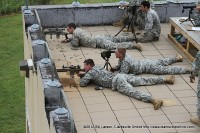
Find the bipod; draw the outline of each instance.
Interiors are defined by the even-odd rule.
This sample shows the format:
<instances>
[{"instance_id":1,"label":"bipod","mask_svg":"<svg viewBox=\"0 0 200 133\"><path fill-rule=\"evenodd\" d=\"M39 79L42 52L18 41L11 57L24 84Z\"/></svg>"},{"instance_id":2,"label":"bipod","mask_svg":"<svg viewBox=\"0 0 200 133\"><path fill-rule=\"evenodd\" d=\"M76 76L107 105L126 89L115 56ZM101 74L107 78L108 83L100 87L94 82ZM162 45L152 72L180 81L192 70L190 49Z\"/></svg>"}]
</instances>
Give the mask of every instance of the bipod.
<instances>
[{"instance_id":1,"label":"bipod","mask_svg":"<svg viewBox=\"0 0 200 133\"><path fill-rule=\"evenodd\" d=\"M109 61L109 59L105 59L105 62L104 69L105 67L108 72L108 68L109 66L112 70L113 69Z\"/></svg>"},{"instance_id":2,"label":"bipod","mask_svg":"<svg viewBox=\"0 0 200 133\"><path fill-rule=\"evenodd\" d=\"M189 13L189 17L183 21L182 20L180 24L184 23L182 22L190 21L193 25L194 26L195 26L194 22L192 20L190 15L192 14L192 10L190 10Z\"/></svg>"},{"instance_id":3,"label":"bipod","mask_svg":"<svg viewBox=\"0 0 200 133\"><path fill-rule=\"evenodd\" d=\"M134 21L133 23L134 18L134 14L132 14L131 21L129 19L125 21L125 24L124 25L120 30L115 36L116 37L128 24L128 31L131 26L131 30L135 38L135 42L138 43L138 39L137 39L134 27Z\"/></svg>"}]
</instances>

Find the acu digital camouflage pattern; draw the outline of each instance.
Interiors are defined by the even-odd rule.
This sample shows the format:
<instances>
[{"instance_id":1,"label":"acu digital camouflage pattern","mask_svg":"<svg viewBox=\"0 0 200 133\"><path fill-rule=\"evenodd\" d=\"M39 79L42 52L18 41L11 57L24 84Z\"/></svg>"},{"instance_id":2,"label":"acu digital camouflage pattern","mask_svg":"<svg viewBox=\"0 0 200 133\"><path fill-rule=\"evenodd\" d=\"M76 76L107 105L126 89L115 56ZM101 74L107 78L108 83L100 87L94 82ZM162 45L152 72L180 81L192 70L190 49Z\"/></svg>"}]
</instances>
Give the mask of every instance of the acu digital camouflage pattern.
<instances>
[{"instance_id":1,"label":"acu digital camouflage pattern","mask_svg":"<svg viewBox=\"0 0 200 133\"><path fill-rule=\"evenodd\" d=\"M152 98L149 94L142 92L133 87L136 87L134 86L149 85L160 84L164 83L164 77L139 77L132 74L128 75L129 74L115 74L107 71L103 68L102 67L94 66L92 70L88 71L85 75L85 76L80 79L80 86L87 86L87 84L91 81L95 82L98 85L103 87L112 88L112 90L116 90L128 96L141 100L145 102L151 102Z\"/></svg>"},{"instance_id":2,"label":"acu digital camouflage pattern","mask_svg":"<svg viewBox=\"0 0 200 133\"><path fill-rule=\"evenodd\" d=\"M144 29L145 33L142 38L139 38L139 42L143 42L144 43L152 41L158 40L159 36L160 38L161 29L160 22L159 18L157 14L154 10L150 9L149 10L146 15L145 20L145 27ZM141 21L143 21L142 18L141 20L137 20L140 21L142 23Z\"/></svg>"},{"instance_id":3,"label":"acu digital camouflage pattern","mask_svg":"<svg viewBox=\"0 0 200 133\"><path fill-rule=\"evenodd\" d=\"M200 119L200 50L199 53L198 51L196 55L196 59L192 64L192 68L193 72L192 70L192 76L198 76L198 80L197 91L197 115Z\"/></svg>"},{"instance_id":4,"label":"acu digital camouflage pattern","mask_svg":"<svg viewBox=\"0 0 200 133\"><path fill-rule=\"evenodd\" d=\"M195 26L200 26L200 11L197 11L197 10L193 13L195 14L191 17L194 19Z\"/></svg>"},{"instance_id":5,"label":"acu digital camouflage pattern","mask_svg":"<svg viewBox=\"0 0 200 133\"><path fill-rule=\"evenodd\" d=\"M169 65L176 62L176 57L175 57L160 59L153 60L149 59L136 60L132 57L128 55L126 55L124 59L121 62L119 59L118 64L115 68L117 71L118 69L120 73L131 74L151 73L154 74L181 74L190 73L187 68L178 66L167 66Z\"/></svg>"},{"instance_id":6,"label":"acu digital camouflage pattern","mask_svg":"<svg viewBox=\"0 0 200 133\"><path fill-rule=\"evenodd\" d=\"M113 90L116 90L128 96L135 98L139 100L141 100L145 102L151 102L153 98L150 94L140 91L134 87L136 86L149 85L160 84L164 83L164 78L162 77L142 77L136 76L132 74L117 74L114 78L112 84Z\"/></svg>"},{"instance_id":7,"label":"acu digital camouflage pattern","mask_svg":"<svg viewBox=\"0 0 200 133\"><path fill-rule=\"evenodd\" d=\"M80 79L80 86L87 86L87 84L91 81L92 81L98 85L104 87L111 88L112 86L112 80L115 75L114 73L107 71L102 67L98 66L94 66L91 71L90 69L85 75L85 76Z\"/></svg>"},{"instance_id":8,"label":"acu digital camouflage pattern","mask_svg":"<svg viewBox=\"0 0 200 133\"><path fill-rule=\"evenodd\" d=\"M122 19L125 24L129 24L127 23L133 21L133 24L136 24L139 28L140 29L144 29L144 24L145 14L141 12L140 8L139 10L140 5L143 0L129 0L129 6L125 9L124 14ZM137 21L138 19L142 21ZM134 20L131 20L132 19Z\"/></svg>"},{"instance_id":9,"label":"acu digital camouflage pattern","mask_svg":"<svg viewBox=\"0 0 200 133\"><path fill-rule=\"evenodd\" d=\"M139 9L138 8L137 15L135 22L138 27L139 30L144 30L145 28L145 23L146 19L145 21L147 14L143 12ZM151 9L152 9L156 8L154 7L154 3L153 0L149 0ZM143 0L139 0L139 5L140 5Z\"/></svg>"},{"instance_id":10,"label":"acu digital camouflage pattern","mask_svg":"<svg viewBox=\"0 0 200 133\"><path fill-rule=\"evenodd\" d=\"M137 49L137 45L134 41L134 37L124 36L114 37L110 35L101 35L93 36L87 32L79 28L76 28L73 34L71 43L73 47L83 46L86 47L98 48L111 49L117 49L115 48L120 47L128 49Z\"/></svg>"}]
</instances>

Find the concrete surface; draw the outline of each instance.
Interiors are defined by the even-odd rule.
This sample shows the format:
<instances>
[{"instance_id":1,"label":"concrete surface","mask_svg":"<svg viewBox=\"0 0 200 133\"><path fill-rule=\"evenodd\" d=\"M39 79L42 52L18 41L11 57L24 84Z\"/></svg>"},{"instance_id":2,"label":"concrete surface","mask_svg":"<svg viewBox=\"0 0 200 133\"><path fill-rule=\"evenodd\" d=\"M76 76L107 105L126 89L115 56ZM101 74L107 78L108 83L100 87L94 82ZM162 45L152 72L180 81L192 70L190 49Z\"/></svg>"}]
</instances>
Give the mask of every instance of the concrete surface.
<instances>
[{"instance_id":1,"label":"concrete surface","mask_svg":"<svg viewBox=\"0 0 200 133\"><path fill-rule=\"evenodd\" d=\"M136 88L148 92L155 98L160 98L164 100L164 104L162 108L158 110L154 111L152 104L142 102L119 93L110 89L105 89L98 91L94 90L95 85L93 83L87 87L74 86L73 84L78 84L79 78L76 76L74 80L70 78L68 73L59 73L59 77L65 90L65 93L73 113L75 123L78 133L131 133L135 132L146 133L165 133L170 132L177 133L200 133L200 128L192 124L189 120L191 116L196 116L196 88L198 79L196 79L195 83L189 83L189 74L175 75L176 79L174 85L170 85L166 84L150 86L141 86ZM65 37L58 39L53 36L52 40L48 35L46 38L48 42L57 68L61 68L63 64L70 64L83 66L83 61L88 58L93 58L97 65L104 65L105 61L101 58L100 54L103 49L86 48L82 47L75 51L71 49L69 43L63 44L59 42ZM174 47L168 40L167 35L169 32L170 26L167 22L162 25L162 34L159 41L150 43L142 44L143 49L142 53L136 50L128 50L128 53L138 59L148 58L155 59L174 56L179 52L184 57L184 61L172 65L177 65L190 67L191 63L186 59L183 54ZM102 34L109 34L114 35L118 32L120 28L109 26L99 26L97 27L82 27L93 35ZM109 61L113 66L117 64L117 60L113 53ZM125 127L120 128L120 125ZM172 126L177 126L176 128ZM167 126L169 127L162 127Z\"/></svg>"}]
</instances>

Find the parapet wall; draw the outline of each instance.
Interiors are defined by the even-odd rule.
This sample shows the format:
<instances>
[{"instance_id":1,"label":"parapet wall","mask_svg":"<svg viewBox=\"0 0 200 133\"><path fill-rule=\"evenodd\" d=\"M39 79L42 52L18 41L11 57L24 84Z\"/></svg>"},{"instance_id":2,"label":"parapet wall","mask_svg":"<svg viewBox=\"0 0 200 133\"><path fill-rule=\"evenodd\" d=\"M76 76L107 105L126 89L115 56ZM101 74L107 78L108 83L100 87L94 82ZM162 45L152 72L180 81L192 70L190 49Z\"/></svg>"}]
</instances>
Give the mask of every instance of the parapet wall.
<instances>
[{"instance_id":1,"label":"parapet wall","mask_svg":"<svg viewBox=\"0 0 200 133\"><path fill-rule=\"evenodd\" d=\"M101 4L82 4L78 7L75 7L71 5L59 5L37 6L29 6L29 9L34 10L36 9L38 13L39 19L40 17L42 27L66 27L67 24L73 22L80 26L84 26L103 25L110 25L114 22L116 22L121 19L123 15L125 10L122 10L117 7L119 7L118 3L103 3ZM189 9L188 9L184 11L186 12L182 13L183 6L189 5L193 5L195 4L181 3L175 3L161 2L157 2L155 5L155 9L157 12L159 16L161 23L165 23L168 22L170 17L177 17L188 16L189 12ZM27 24L33 24L34 16L26 18L25 19ZM24 7L22 7L23 11Z\"/></svg>"}]
</instances>

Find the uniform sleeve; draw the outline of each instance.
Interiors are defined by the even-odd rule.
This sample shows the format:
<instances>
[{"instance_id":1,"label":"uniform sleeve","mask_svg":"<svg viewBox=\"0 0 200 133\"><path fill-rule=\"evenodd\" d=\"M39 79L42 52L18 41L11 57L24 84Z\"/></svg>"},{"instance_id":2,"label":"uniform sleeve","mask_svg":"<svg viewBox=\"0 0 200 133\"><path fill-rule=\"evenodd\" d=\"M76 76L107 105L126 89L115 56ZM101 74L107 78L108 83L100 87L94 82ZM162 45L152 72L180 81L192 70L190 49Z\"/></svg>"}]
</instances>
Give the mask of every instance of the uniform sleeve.
<instances>
[{"instance_id":1,"label":"uniform sleeve","mask_svg":"<svg viewBox=\"0 0 200 133\"><path fill-rule=\"evenodd\" d=\"M118 63L115 67L112 68L117 71L120 70L121 64L119 60Z\"/></svg>"},{"instance_id":2,"label":"uniform sleeve","mask_svg":"<svg viewBox=\"0 0 200 133\"><path fill-rule=\"evenodd\" d=\"M80 86L83 87L87 86L88 84L92 79L92 77L90 73L86 73L85 76L80 79Z\"/></svg>"},{"instance_id":3,"label":"uniform sleeve","mask_svg":"<svg viewBox=\"0 0 200 133\"><path fill-rule=\"evenodd\" d=\"M74 47L78 47L79 45L79 40L78 36L74 35L73 36L71 41L71 45Z\"/></svg>"},{"instance_id":4,"label":"uniform sleeve","mask_svg":"<svg viewBox=\"0 0 200 133\"><path fill-rule=\"evenodd\" d=\"M192 76L198 76L198 74L200 70L200 66L198 65L200 65L198 61L197 63L196 59L192 64L192 74L191 72Z\"/></svg>"},{"instance_id":5,"label":"uniform sleeve","mask_svg":"<svg viewBox=\"0 0 200 133\"><path fill-rule=\"evenodd\" d=\"M196 26L200 26L200 18L199 18L195 20L195 24Z\"/></svg>"},{"instance_id":6,"label":"uniform sleeve","mask_svg":"<svg viewBox=\"0 0 200 133\"><path fill-rule=\"evenodd\" d=\"M146 22L145 25L145 29L146 31L152 29L153 25L153 18L151 14L147 14Z\"/></svg>"},{"instance_id":7,"label":"uniform sleeve","mask_svg":"<svg viewBox=\"0 0 200 133\"><path fill-rule=\"evenodd\" d=\"M191 13L191 17L190 15L191 19L194 19L195 26L199 26L200 24L200 15L199 11L195 11L192 15Z\"/></svg>"},{"instance_id":8,"label":"uniform sleeve","mask_svg":"<svg viewBox=\"0 0 200 133\"><path fill-rule=\"evenodd\" d=\"M129 69L130 65L127 61L125 63L124 61L120 68L120 73L128 74L129 73Z\"/></svg>"}]
</instances>

